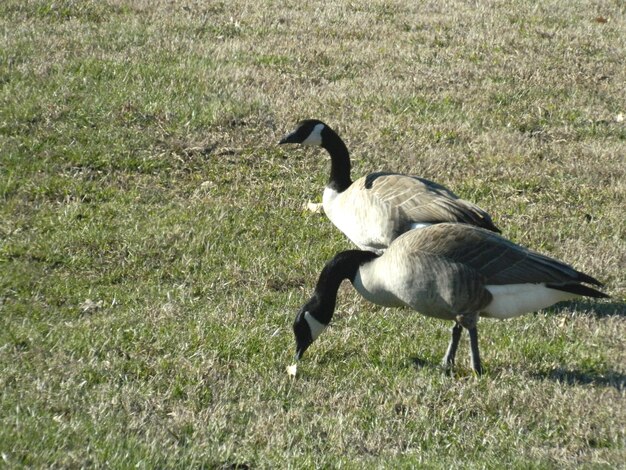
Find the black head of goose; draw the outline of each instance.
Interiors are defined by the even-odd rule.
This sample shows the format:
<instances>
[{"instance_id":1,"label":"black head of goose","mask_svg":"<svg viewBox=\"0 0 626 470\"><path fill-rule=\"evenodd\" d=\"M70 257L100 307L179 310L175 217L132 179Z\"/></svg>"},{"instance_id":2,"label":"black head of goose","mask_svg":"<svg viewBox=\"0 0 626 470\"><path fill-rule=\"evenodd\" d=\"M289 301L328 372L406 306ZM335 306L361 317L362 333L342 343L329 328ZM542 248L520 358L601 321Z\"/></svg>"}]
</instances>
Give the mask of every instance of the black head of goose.
<instances>
[{"instance_id":1,"label":"black head of goose","mask_svg":"<svg viewBox=\"0 0 626 470\"><path fill-rule=\"evenodd\" d=\"M299 123L295 130L280 140L279 144L298 144L320 146L327 150L331 158L330 177L323 194L323 208L329 219L360 249L382 253L396 237L409 230L445 222L470 224L500 233L487 212L477 206L460 198L443 186L423 178L393 173L382 172L372 173L353 182L350 176L351 167L348 149L337 133L326 124L318 120L304 120Z\"/></svg>"},{"instance_id":2,"label":"black head of goose","mask_svg":"<svg viewBox=\"0 0 626 470\"><path fill-rule=\"evenodd\" d=\"M562 262L529 250L484 229L462 224L438 224L418 230L409 231L396 239L382 255L358 250L341 252L326 264L319 277L313 296L298 312L293 327L296 343L296 360L300 359L305 351L329 324L333 316L339 284L347 278L364 298L376 304L392 307L409 307L425 315L455 321L451 340L443 361L444 367L449 368L454 364L457 348L463 327L469 331L472 367L478 375L482 371L478 348L477 321L479 317L506 319L553 305L558 302L583 296L604 298L609 296L587 284L601 286L600 282ZM295 375L295 364L290 372Z\"/></svg>"}]
</instances>

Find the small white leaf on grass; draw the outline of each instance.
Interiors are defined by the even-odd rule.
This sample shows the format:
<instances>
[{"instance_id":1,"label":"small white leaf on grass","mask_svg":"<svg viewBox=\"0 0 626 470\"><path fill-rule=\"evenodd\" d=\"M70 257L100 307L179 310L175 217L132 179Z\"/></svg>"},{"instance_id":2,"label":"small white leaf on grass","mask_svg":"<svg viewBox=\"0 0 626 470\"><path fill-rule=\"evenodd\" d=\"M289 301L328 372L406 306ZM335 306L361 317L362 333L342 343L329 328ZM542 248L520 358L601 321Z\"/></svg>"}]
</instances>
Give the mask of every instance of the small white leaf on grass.
<instances>
[{"instance_id":1,"label":"small white leaf on grass","mask_svg":"<svg viewBox=\"0 0 626 470\"><path fill-rule=\"evenodd\" d=\"M323 211L323 204L319 203L314 203L310 201L304 205L304 209L310 211L314 213L322 213Z\"/></svg>"},{"instance_id":2,"label":"small white leaf on grass","mask_svg":"<svg viewBox=\"0 0 626 470\"><path fill-rule=\"evenodd\" d=\"M288 376L293 377L295 378L297 371L297 363L292 364L294 365L287 366L287 369L286 369Z\"/></svg>"},{"instance_id":3,"label":"small white leaf on grass","mask_svg":"<svg viewBox=\"0 0 626 470\"><path fill-rule=\"evenodd\" d=\"M615 122L623 122L624 120L624 114L622 113L618 113L614 118Z\"/></svg>"},{"instance_id":4,"label":"small white leaf on grass","mask_svg":"<svg viewBox=\"0 0 626 470\"><path fill-rule=\"evenodd\" d=\"M98 310L103 307L104 302L101 300L95 302L89 298L79 305L79 307L83 313L90 313L95 311Z\"/></svg>"}]
</instances>

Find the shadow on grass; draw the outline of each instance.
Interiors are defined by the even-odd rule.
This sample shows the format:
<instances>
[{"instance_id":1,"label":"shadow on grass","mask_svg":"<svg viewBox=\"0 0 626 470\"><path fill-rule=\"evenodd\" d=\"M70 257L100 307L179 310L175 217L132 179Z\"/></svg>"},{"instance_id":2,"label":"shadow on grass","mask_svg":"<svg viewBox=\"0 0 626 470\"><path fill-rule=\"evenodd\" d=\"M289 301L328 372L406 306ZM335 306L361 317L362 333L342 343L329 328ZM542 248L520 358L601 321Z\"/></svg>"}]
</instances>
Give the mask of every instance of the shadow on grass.
<instances>
[{"instance_id":1,"label":"shadow on grass","mask_svg":"<svg viewBox=\"0 0 626 470\"><path fill-rule=\"evenodd\" d=\"M411 361L413 365L416 369L421 369L427 367L432 367L432 364L431 364L427 361L421 358L415 356L410 358Z\"/></svg>"},{"instance_id":2,"label":"shadow on grass","mask_svg":"<svg viewBox=\"0 0 626 470\"><path fill-rule=\"evenodd\" d=\"M573 311L584 312L599 318L617 316L626 317L626 303L614 301L612 302L599 302L591 300L581 299L562 303L562 305Z\"/></svg>"},{"instance_id":3,"label":"shadow on grass","mask_svg":"<svg viewBox=\"0 0 626 470\"><path fill-rule=\"evenodd\" d=\"M245 463L234 463L226 462L220 467L215 467L224 470L248 470L252 468L251 464Z\"/></svg>"},{"instance_id":4,"label":"shadow on grass","mask_svg":"<svg viewBox=\"0 0 626 470\"><path fill-rule=\"evenodd\" d=\"M428 370L434 373L439 373L443 375L450 375L450 370L446 370L441 363L441 361L431 361L415 356L409 358L414 369L419 370Z\"/></svg>"},{"instance_id":5,"label":"shadow on grass","mask_svg":"<svg viewBox=\"0 0 626 470\"><path fill-rule=\"evenodd\" d=\"M584 371L580 370L572 370L561 367L557 367L547 371L534 372L529 374L534 380L551 380L573 386L578 385L591 385L603 387L612 387L621 392L626 390L626 375L616 371L611 370L600 372L589 370ZM449 371L445 371L439 362L433 363L419 357L414 356L409 359L415 369L438 370L441 374L449 375ZM486 375L496 378L499 372L495 370L487 370Z\"/></svg>"},{"instance_id":6,"label":"shadow on grass","mask_svg":"<svg viewBox=\"0 0 626 470\"><path fill-rule=\"evenodd\" d=\"M552 380L570 385L593 385L605 387L613 387L621 392L626 389L626 375L612 370L600 373L600 372L589 371L571 370L560 367L547 371L543 371L531 374L533 378L541 380Z\"/></svg>"}]
</instances>

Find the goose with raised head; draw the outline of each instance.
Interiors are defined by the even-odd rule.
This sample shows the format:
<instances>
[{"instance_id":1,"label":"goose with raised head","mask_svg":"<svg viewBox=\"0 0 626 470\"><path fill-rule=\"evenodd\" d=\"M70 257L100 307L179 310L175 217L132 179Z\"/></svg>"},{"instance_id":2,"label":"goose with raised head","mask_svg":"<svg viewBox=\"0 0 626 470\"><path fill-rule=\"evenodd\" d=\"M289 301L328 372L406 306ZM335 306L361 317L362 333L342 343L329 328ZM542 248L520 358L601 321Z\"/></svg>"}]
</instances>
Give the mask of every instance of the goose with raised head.
<instances>
[{"instance_id":1,"label":"goose with raised head","mask_svg":"<svg viewBox=\"0 0 626 470\"><path fill-rule=\"evenodd\" d=\"M381 254L396 237L409 230L446 222L469 224L500 233L488 213L477 206L460 198L445 187L426 179L415 176L383 172L372 173L353 182L350 175L351 167L348 149L337 133L326 124L318 120L304 120L299 123L296 129L280 140L279 144L299 144L324 147L330 155L331 161L330 177L323 194L323 209L333 224L361 249Z\"/></svg>"},{"instance_id":2,"label":"goose with raised head","mask_svg":"<svg viewBox=\"0 0 626 470\"><path fill-rule=\"evenodd\" d=\"M604 298L609 296L587 284L602 286L599 281L562 262L529 250L487 230L463 224L438 224L418 230L409 231L396 239L381 256L369 251L353 250L341 252L326 264L320 275L313 295L297 314L293 326L296 343L296 360L300 359L309 346L329 324L334 313L338 289L344 279L348 279L365 299L379 305L393 307L409 307L425 315L454 321L451 340L443 360L444 368L452 367L463 328L469 331L472 369L479 375L482 370L478 346L477 323L479 317L507 319L548 307L558 302L583 296ZM295 364L290 371L295 376Z\"/></svg>"}]
</instances>

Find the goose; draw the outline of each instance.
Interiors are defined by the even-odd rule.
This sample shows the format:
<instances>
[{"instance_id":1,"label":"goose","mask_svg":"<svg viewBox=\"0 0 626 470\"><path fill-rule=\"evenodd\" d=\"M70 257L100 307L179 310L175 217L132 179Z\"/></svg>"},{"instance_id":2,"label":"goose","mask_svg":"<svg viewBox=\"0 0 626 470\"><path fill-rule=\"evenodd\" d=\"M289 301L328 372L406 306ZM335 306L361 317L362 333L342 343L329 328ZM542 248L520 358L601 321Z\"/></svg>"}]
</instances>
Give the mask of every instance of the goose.
<instances>
[{"instance_id":1,"label":"goose","mask_svg":"<svg viewBox=\"0 0 626 470\"><path fill-rule=\"evenodd\" d=\"M282 138L278 144L299 144L324 147L331 156L330 177L323 193L323 209L333 224L361 249L381 254L396 237L409 230L446 222L470 224L500 233L488 213L477 206L460 198L444 186L420 177L386 172L374 172L353 182L350 176L351 164L347 147L337 133L322 121L310 119L299 122L295 130Z\"/></svg>"},{"instance_id":2,"label":"goose","mask_svg":"<svg viewBox=\"0 0 626 470\"><path fill-rule=\"evenodd\" d=\"M507 319L548 307L558 302L583 296L605 298L610 296L588 285L603 286L598 280L560 261L527 249L485 229L468 225L445 223L407 232L394 240L382 256L370 251L352 250L340 252L326 264L321 273L312 296L297 313L293 326L296 345L296 363L288 368L288 374L295 376L296 365L304 353L330 323L335 309L338 289L344 279L348 279L359 293L368 301L387 307L408 307L428 316L454 321L451 340L443 359L444 368L449 369L454 366L456 352L463 329L469 330L471 365L477 376L482 373L478 343L477 322L479 317Z\"/></svg>"}]
</instances>

